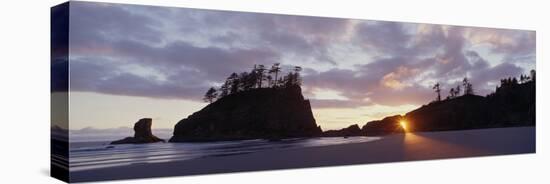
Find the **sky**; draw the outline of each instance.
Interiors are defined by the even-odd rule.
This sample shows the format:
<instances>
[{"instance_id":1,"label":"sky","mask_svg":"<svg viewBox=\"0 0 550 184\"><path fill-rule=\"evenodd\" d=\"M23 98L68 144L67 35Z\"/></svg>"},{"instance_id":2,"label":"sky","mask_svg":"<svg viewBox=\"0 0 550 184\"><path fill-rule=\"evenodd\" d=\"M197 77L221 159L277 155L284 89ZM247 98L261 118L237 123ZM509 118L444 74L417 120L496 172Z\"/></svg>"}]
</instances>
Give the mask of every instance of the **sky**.
<instances>
[{"instance_id":1,"label":"sky","mask_svg":"<svg viewBox=\"0 0 550 184\"><path fill-rule=\"evenodd\" d=\"M249 71L256 63L270 66L274 63L281 63L284 71L297 65L302 67L303 84L302 88L304 97L310 100L315 118L323 130L343 128L353 124L363 125L369 121L397 114L403 114L435 99L437 94L431 88L436 82L441 84L443 98L447 96L450 88L459 85L464 77L469 77L476 94L485 95L493 91L501 78L526 74L535 67L535 31L395 22L267 14L146 6L80 2L71 2L70 34L70 129L79 129L87 127L102 128L113 128L131 126L139 119L145 117L153 118L155 128L172 128L177 122L207 105L201 99L207 89L213 86L218 87L230 73Z\"/></svg>"}]
</instances>

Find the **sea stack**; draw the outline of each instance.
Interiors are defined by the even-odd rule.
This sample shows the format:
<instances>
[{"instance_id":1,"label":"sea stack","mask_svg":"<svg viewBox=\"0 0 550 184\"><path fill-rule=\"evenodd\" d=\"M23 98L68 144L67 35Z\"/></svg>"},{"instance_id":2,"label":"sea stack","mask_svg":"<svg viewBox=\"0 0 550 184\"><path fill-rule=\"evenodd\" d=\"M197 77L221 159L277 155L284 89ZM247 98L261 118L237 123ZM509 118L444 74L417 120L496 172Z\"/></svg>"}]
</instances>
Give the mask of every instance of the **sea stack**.
<instances>
[{"instance_id":1,"label":"sea stack","mask_svg":"<svg viewBox=\"0 0 550 184\"><path fill-rule=\"evenodd\" d=\"M174 135L169 142L217 141L252 139L263 139L276 140L286 138L320 136L322 132L320 127L316 123L312 113L309 101L302 96L300 85L276 88L260 88L228 95L208 105L199 111L180 121L175 126L174 131Z\"/></svg>"},{"instance_id":2,"label":"sea stack","mask_svg":"<svg viewBox=\"0 0 550 184\"><path fill-rule=\"evenodd\" d=\"M135 133L133 137L127 137L123 139L111 142L110 144L137 144L150 143L161 142L165 142L165 140L159 138L152 134L151 128L152 124L152 119L150 118L143 118L136 122L135 124L133 130L134 128Z\"/></svg>"}]
</instances>

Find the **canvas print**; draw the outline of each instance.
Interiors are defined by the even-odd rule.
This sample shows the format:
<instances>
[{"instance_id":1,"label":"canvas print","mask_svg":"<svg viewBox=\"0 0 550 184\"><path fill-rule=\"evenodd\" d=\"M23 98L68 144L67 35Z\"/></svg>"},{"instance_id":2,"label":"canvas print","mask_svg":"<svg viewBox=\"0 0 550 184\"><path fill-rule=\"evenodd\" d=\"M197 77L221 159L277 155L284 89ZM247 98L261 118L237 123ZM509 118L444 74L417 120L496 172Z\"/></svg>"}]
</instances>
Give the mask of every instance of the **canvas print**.
<instances>
[{"instance_id":1,"label":"canvas print","mask_svg":"<svg viewBox=\"0 0 550 184\"><path fill-rule=\"evenodd\" d=\"M267 170L483 156L535 153L536 101L536 31L493 28L273 14L72 1L52 8L51 51L51 75L52 122L51 175L67 182L77 182Z\"/></svg>"}]
</instances>

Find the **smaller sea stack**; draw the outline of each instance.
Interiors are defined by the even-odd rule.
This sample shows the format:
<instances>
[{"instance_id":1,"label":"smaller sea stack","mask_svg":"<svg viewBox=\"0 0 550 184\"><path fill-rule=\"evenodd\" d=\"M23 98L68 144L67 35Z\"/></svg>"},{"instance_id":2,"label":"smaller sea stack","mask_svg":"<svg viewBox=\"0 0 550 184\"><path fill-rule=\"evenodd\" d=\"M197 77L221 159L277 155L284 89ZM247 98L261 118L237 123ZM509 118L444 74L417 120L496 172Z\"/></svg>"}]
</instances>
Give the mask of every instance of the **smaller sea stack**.
<instances>
[{"instance_id":1,"label":"smaller sea stack","mask_svg":"<svg viewBox=\"0 0 550 184\"><path fill-rule=\"evenodd\" d=\"M143 118L136 122L135 124L133 130L134 128L135 133L133 137L127 137L123 139L111 142L110 144L139 144L150 143L161 142L165 142L165 140L159 138L152 134L151 128L152 124L152 119L150 118Z\"/></svg>"}]
</instances>

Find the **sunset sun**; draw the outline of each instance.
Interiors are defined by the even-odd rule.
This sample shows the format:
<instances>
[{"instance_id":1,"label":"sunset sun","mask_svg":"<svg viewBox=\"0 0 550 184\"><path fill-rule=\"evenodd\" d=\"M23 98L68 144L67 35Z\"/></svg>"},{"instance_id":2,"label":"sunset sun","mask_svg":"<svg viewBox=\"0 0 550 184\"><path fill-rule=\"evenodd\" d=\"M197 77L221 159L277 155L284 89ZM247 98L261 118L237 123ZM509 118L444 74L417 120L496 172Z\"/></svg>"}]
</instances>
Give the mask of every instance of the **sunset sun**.
<instances>
[{"instance_id":1,"label":"sunset sun","mask_svg":"<svg viewBox=\"0 0 550 184\"><path fill-rule=\"evenodd\" d=\"M401 120L400 119L399 124L404 131L407 132L408 131L408 127L407 122L406 120Z\"/></svg>"}]
</instances>

